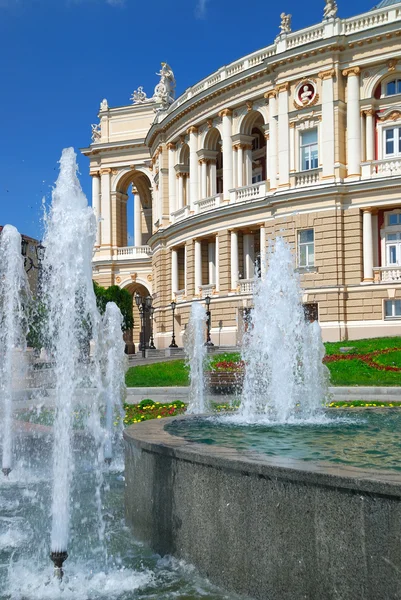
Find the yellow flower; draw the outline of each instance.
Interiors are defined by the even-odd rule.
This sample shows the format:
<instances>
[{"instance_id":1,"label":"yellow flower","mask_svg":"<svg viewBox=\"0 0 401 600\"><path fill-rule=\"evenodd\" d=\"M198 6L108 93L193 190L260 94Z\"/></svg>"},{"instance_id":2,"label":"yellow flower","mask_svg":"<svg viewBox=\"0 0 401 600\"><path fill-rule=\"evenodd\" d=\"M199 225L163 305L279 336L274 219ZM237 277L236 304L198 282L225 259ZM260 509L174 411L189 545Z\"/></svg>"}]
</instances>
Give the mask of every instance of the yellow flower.
<instances>
[{"instance_id":1,"label":"yellow flower","mask_svg":"<svg viewBox=\"0 0 401 600\"><path fill-rule=\"evenodd\" d=\"M160 419L161 417L161 415L159 415L158 414L157 419Z\"/></svg>"}]
</instances>

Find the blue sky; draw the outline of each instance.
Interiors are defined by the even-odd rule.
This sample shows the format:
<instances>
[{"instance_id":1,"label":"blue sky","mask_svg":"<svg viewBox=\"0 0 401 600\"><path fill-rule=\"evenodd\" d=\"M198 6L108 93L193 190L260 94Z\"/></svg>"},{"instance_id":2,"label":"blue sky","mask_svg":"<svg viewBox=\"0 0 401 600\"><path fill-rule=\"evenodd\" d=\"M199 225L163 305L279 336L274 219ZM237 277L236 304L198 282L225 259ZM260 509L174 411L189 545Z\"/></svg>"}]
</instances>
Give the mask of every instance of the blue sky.
<instances>
[{"instance_id":1,"label":"blue sky","mask_svg":"<svg viewBox=\"0 0 401 600\"><path fill-rule=\"evenodd\" d=\"M162 60L168 62L175 72L178 94L221 66L257 49L270 44L277 34L282 10L293 14L293 30L320 22L325 0L308 0L304 3L286 0L277 4L268 1L252 3L241 0L0 0L0 110L1 117L0 140L0 224L12 223L23 233L41 238L41 200L44 195L49 198L58 170L57 164L62 148L67 146L84 147L90 144L90 124L97 122L97 113L100 101L106 96L110 106L129 104L131 92L141 84L150 96L158 79L155 74ZM347 17L370 9L375 2L338 0L340 16ZM91 186L87 158L79 156L82 186L90 199Z\"/></svg>"}]
</instances>

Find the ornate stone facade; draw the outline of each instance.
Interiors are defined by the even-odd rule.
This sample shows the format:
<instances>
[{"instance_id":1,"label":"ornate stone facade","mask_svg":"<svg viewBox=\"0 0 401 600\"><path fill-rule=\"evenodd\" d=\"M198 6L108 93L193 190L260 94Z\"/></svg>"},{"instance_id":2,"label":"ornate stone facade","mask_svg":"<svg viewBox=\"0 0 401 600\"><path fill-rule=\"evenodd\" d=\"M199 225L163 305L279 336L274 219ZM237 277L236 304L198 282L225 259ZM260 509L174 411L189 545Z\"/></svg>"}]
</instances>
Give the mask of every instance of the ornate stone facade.
<instances>
[{"instance_id":1,"label":"ornate stone facade","mask_svg":"<svg viewBox=\"0 0 401 600\"><path fill-rule=\"evenodd\" d=\"M132 291L152 294L156 310L154 319L156 347L167 347L171 341L172 323L171 299L177 300L175 332L180 345L192 302L211 295L212 337L215 344L233 345L240 341L246 316L252 308L253 281L263 270L262 257L270 240L281 234L291 243L304 288L304 301L319 318L325 339L333 340L401 334L401 60L401 4L382 3L375 9L347 20L338 18L336 2L326 2L322 23L293 33L288 21L272 45L221 68L174 100L175 79L167 64L158 75L169 82L163 96L114 109L102 103L96 137L90 147L82 151L89 157L93 186L93 206L99 221L93 276L103 285L117 284ZM130 245L127 238L127 218L134 220L134 242ZM133 185L133 214L127 215L127 202Z\"/></svg>"}]
</instances>

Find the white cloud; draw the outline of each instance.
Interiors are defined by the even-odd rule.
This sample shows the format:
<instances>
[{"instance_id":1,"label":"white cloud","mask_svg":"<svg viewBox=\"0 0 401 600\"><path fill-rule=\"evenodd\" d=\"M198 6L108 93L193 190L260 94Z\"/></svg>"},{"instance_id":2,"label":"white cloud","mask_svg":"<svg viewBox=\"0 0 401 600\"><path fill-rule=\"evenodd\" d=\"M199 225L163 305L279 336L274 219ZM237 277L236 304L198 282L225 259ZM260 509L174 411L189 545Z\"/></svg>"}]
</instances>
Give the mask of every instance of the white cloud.
<instances>
[{"instance_id":1,"label":"white cloud","mask_svg":"<svg viewBox=\"0 0 401 600\"><path fill-rule=\"evenodd\" d=\"M206 16L206 12L208 0L197 0L197 3L195 9L195 16L199 19L204 19Z\"/></svg>"}]
</instances>

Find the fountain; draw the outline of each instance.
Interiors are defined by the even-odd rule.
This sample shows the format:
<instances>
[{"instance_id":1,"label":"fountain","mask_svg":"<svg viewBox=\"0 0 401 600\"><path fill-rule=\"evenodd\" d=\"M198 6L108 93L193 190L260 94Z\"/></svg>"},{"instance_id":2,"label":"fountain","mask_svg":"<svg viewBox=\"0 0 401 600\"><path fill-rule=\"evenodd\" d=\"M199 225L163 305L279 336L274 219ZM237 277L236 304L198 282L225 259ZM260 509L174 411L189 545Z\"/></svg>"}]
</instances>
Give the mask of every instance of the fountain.
<instances>
[{"instance_id":1,"label":"fountain","mask_svg":"<svg viewBox=\"0 0 401 600\"><path fill-rule=\"evenodd\" d=\"M198 302L193 302L192 304L189 322L185 334L185 339L184 348L189 368L190 385L189 396L188 414L198 414L205 413L209 409L207 401L205 397L204 370L205 359L207 354L207 348L204 343L204 333L207 316L204 307Z\"/></svg>"},{"instance_id":2,"label":"fountain","mask_svg":"<svg viewBox=\"0 0 401 600\"><path fill-rule=\"evenodd\" d=\"M12 414L13 384L24 377L24 369L27 328L27 317L26 312L30 297L29 286L24 266L24 261L21 255L21 237L17 230L11 225L7 225L3 228L0 238L0 396L3 405L2 428L3 449L2 454L2 472L7 478L10 473L12 466L13 440Z\"/></svg>"}]
</instances>

